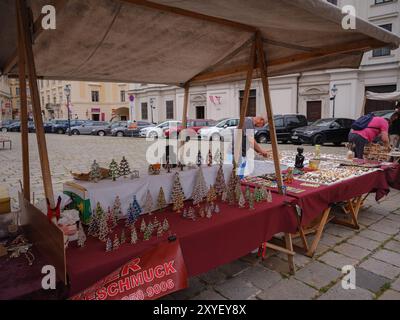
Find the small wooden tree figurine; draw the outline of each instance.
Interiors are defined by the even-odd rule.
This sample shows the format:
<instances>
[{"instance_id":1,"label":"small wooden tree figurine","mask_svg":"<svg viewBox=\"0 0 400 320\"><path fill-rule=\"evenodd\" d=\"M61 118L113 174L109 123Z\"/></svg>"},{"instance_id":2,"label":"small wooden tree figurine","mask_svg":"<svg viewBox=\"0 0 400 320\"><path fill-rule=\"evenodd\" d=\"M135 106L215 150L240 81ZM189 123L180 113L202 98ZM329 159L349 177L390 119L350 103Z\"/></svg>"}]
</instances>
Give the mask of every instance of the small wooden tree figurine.
<instances>
[{"instance_id":1,"label":"small wooden tree figurine","mask_svg":"<svg viewBox=\"0 0 400 320\"><path fill-rule=\"evenodd\" d=\"M117 220L122 217L121 201L120 200L119 196L116 196L113 206L112 212L114 217L115 221L119 221Z\"/></svg>"},{"instance_id":2,"label":"small wooden tree figurine","mask_svg":"<svg viewBox=\"0 0 400 320\"><path fill-rule=\"evenodd\" d=\"M130 169L128 162L125 157L123 157L120 163L119 168L119 174L120 176L124 176L126 178L130 173L131 172Z\"/></svg>"},{"instance_id":3,"label":"small wooden tree figurine","mask_svg":"<svg viewBox=\"0 0 400 320\"><path fill-rule=\"evenodd\" d=\"M84 247L85 243L87 238L83 228L81 222L79 222L78 237L78 246L80 247Z\"/></svg>"},{"instance_id":4,"label":"small wooden tree figurine","mask_svg":"<svg viewBox=\"0 0 400 320\"><path fill-rule=\"evenodd\" d=\"M132 225L139 217L142 212L142 209L139 204L136 198L136 195L133 196L133 201L129 208L128 212L127 223L128 225Z\"/></svg>"},{"instance_id":5,"label":"small wooden tree figurine","mask_svg":"<svg viewBox=\"0 0 400 320\"><path fill-rule=\"evenodd\" d=\"M126 238L125 229L122 229L120 243L121 245L126 243Z\"/></svg>"},{"instance_id":6,"label":"small wooden tree figurine","mask_svg":"<svg viewBox=\"0 0 400 320\"><path fill-rule=\"evenodd\" d=\"M213 157L210 149L207 156L207 164L210 168L212 166L213 162Z\"/></svg>"},{"instance_id":7,"label":"small wooden tree figurine","mask_svg":"<svg viewBox=\"0 0 400 320\"><path fill-rule=\"evenodd\" d=\"M113 159L109 166L109 175L112 179L114 182L119 176L119 170L118 165L114 159Z\"/></svg>"},{"instance_id":8,"label":"small wooden tree figurine","mask_svg":"<svg viewBox=\"0 0 400 320\"><path fill-rule=\"evenodd\" d=\"M89 175L89 180L96 183L101 179L101 174L100 167L96 161L95 159L92 165L91 164L91 169Z\"/></svg>"},{"instance_id":9,"label":"small wooden tree figurine","mask_svg":"<svg viewBox=\"0 0 400 320\"><path fill-rule=\"evenodd\" d=\"M146 196L143 208L143 214L150 214L152 213L153 205L153 200L151 194L149 190L147 190Z\"/></svg>"},{"instance_id":10,"label":"small wooden tree figurine","mask_svg":"<svg viewBox=\"0 0 400 320\"><path fill-rule=\"evenodd\" d=\"M238 202L240 208L244 208L246 204L246 201L244 196L242 192L240 192L240 194Z\"/></svg>"},{"instance_id":11,"label":"small wooden tree figurine","mask_svg":"<svg viewBox=\"0 0 400 320\"><path fill-rule=\"evenodd\" d=\"M113 244L113 250L117 250L120 246L120 242L119 238L117 234L115 234Z\"/></svg>"},{"instance_id":12,"label":"small wooden tree figurine","mask_svg":"<svg viewBox=\"0 0 400 320\"><path fill-rule=\"evenodd\" d=\"M131 244L136 244L138 240L137 232L135 227L133 226L132 225L131 232Z\"/></svg>"},{"instance_id":13,"label":"small wooden tree figurine","mask_svg":"<svg viewBox=\"0 0 400 320\"><path fill-rule=\"evenodd\" d=\"M88 230L89 235L93 236L94 237L99 237L100 235L100 225L102 220L104 216L104 212L100 204L101 203L97 203L96 208L92 215L89 225L89 232Z\"/></svg>"},{"instance_id":14,"label":"small wooden tree figurine","mask_svg":"<svg viewBox=\"0 0 400 320\"><path fill-rule=\"evenodd\" d=\"M157 200L157 205L155 206L158 208L156 209L161 211L167 206L164 192L162 187L160 187L160 188Z\"/></svg>"},{"instance_id":15,"label":"small wooden tree figurine","mask_svg":"<svg viewBox=\"0 0 400 320\"><path fill-rule=\"evenodd\" d=\"M165 218L163 222L163 225L162 225L164 232L168 231L170 227L169 226L168 220Z\"/></svg>"},{"instance_id":16,"label":"small wooden tree figurine","mask_svg":"<svg viewBox=\"0 0 400 320\"><path fill-rule=\"evenodd\" d=\"M180 181L179 174L176 172L174 176L174 180L173 185L171 198L173 205L173 210L179 214L184 206L184 203L185 197Z\"/></svg>"},{"instance_id":17,"label":"small wooden tree figurine","mask_svg":"<svg viewBox=\"0 0 400 320\"><path fill-rule=\"evenodd\" d=\"M144 219L143 218L141 224L140 228L140 232L144 233L147 227L146 223Z\"/></svg>"},{"instance_id":18,"label":"small wooden tree figurine","mask_svg":"<svg viewBox=\"0 0 400 320\"><path fill-rule=\"evenodd\" d=\"M211 185L208 192L207 197L207 201L209 204L213 204L217 200L217 196L214 186Z\"/></svg>"},{"instance_id":19,"label":"small wooden tree figurine","mask_svg":"<svg viewBox=\"0 0 400 320\"><path fill-rule=\"evenodd\" d=\"M199 205L207 195L208 190L206 184L203 173L202 168L200 167L197 172L196 176L195 183L192 195L193 203L193 205Z\"/></svg>"},{"instance_id":20,"label":"small wooden tree figurine","mask_svg":"<svg viewBox=\"0 0 400 320\"><path fill-rule=\"evenodd\" d=\"M221 166L219 166L215 183L215 188L216 192L218 195L222 195L222 194L226 188L225 178L224 176L223 167Z\"/></svg>"},{"instance_id":21,"label":"small wooden tree figurine","mask_svg":"<svg viewBox=\"0 0 400 320\"><path fill-rule=\"evenodd\" d=\"M112 251L113 247L113 244L110 238L108 238L106 242L106 252L108 252Z\"/></svg>"},{"instance_id":22,"label":"small wooden tree figurine","mask_svg":"<svg viewBox=\"0 0 400 320\"><path fill-rule=\"evenodd\" d=\"M99 240L106 242L108 237L109 231L109 229L107 221L107 215L103 214L100 218L99 231Z\"/></svg>"}]
</instances>

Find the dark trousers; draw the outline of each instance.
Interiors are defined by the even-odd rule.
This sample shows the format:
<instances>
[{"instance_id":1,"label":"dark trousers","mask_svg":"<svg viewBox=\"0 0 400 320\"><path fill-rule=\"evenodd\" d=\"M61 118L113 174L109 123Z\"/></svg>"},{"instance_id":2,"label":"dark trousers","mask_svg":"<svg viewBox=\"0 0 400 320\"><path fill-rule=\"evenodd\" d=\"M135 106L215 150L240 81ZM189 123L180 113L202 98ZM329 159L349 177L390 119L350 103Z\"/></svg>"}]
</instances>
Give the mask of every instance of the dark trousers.
<instances>
[{"instance_id":1,"label":"dark trousers","mask_svg":"<svg viewBox=\"0 0 400 320\"><path fill-rule=\"evenodd\" d=\"M349 142L353 144L353 148L355 153L355 157L359 159L363 159L364 157L364 150L365 146L369 143L369 141L361 136L355 133L350 133L349 136Z\"/></svg>"}]
</instances>

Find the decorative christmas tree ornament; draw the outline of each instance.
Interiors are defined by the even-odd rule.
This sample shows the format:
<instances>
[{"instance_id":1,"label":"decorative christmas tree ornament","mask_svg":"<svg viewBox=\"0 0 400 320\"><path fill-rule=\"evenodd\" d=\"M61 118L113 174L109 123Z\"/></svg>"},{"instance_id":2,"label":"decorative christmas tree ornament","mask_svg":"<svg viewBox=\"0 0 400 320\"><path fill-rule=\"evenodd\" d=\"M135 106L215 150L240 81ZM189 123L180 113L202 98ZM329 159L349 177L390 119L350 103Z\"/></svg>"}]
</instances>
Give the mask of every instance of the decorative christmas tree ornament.
<instances>
[{"instance_id":1,"label":"decorative christmas tree ornament","mask_svg":"<svg viewBox=\"0 0 400 320\"><path fill-rule=\"evenodd\" d=\"M147 227L147 229L150 233L150 235L152 235L154 231L154 225L150 222Z\"/></svg>"},{"instance_id":2,"label":"decorative christmas tree ornament","mask_svg":"<svg viewBox=\"0 0 400 320\"><path fill-rule=\"evenodd\" d=\"M113 244L113 249L114 251L118 249L120 246L120 241L118 236L116 235L118 234L115 234Z\"/></svg>"},{"instance_id":3,"label":"decorative christmas tree ornament","mask_svg":"<svg viewBox=\"0 0 400 320\"><path fill-rule=\"evenodd\" d=\"M139 217L143 210L142 209L139 204L137 200L136 195L134 195L133 198L132 206L133 210L133 222L134 222L139 219Z\"/></svg>"},{"instance_id":4,"label":"decorative christmas tree ornament","mask_svg":"<svg viewBox=\"0 0 400 320\"><path fill-rule=\"evenodd\" d=\"M122 245L126 243L126 238L125 229L122 229L120 240L120 244Z\"/></svg>"},{"instance_id":5,"label":"decorative christmas tree ornament","mask_svg":"<svg viewBox=\"0 0 400 320\"><path fill-rule=\"evenodd\" d=\"M246 201L244 196L242 192L240 192L238 204L240 208L244 208L246 204Z\"/></svg>"},{"instance_id":6,"label":"decorative christmas tree ornament","mask_svg":"<svg viewBox=\"0 0 400 320\"><path fill-rule=\"evenodd\" d=\"M188 212L186 208L185 208L182 215L183 218L187 218L188 216Z\"/></svg>"},{"instance_id":7,"label":"decorative christmas tree ornament","mask_svg":"<svg viewBox=\"0 0 400 320\"><path fill-rule=\"evenodd\" d=\"M119 168L117 163L113 158L112 161L109 166L109 175L112 179L114 182L119 176Z\"/></svg>"},{"instance_id":8,"label":"decorative christmas tree ornament","mask_svg":"<svg viewBox=\"0 0 400 320\"><path fill-rule=\"evenodd\" d=\"M156 208L161 211L167 206L164 192L162 187L160 187L159 193L158 195Z\"/></svg>"},{"instance_id":9,"label":"decorative christmas tree ornament","mask_svg":"<svg viewBox=\"0 0 400 320\"><path fill-rule=\"evenodd\" d=\"M199 205L207 195L208 190L206 184L201 166L199 168L196 175L194 187L192 195L193 203L193 205Z\"/></svg>"},{"instance_id":10,"label":"decorative christmas tree ornament","mask_svg":"<svg viewBox=\"0 0 400 320\"><path fill-rule=\"evenodd\" d=\"M116 227L117 223L117 222L110 207L108 207L106 216L107 218L107 222L108 228L110 231Z\"/></svg>"},{"instance_id":11,"label":"decorative christmas tree ornament","mask_svg":"<svg viewBox=\"0 0 400 320\"><path fill-rule=\"evenodd\" d=\"M107 215L103 214L99 215L98 220L99 218L100 223L99 224L99 240L103 242L106 242L108 237L109 231L109 229L107 221Z\"/></svg>"},{"instance_id":12,"label":"decorative christmas tree ornament","mask_svg":"<svg viewBox=\"0 0 400 320\"><path fill-rule=\"evenodd\" d=\"M246 201L249 201L250 197L250 192L251 194L250 187L248 186L246 186L245 191L245 197Z\"/></svg>"},{"instance_id":13,"label":"decorative christmas tree ornament","mask_svg":"<svg viewBox=\"0 0 400 320\"><path fill-rule=\"evenodd\" d=\"M213 161L215 164L220 164L221 159L220 158L221 154L219 150L217 152L216 150Z\"/></svg>"},{"instance_id":14,"label":"decorative christmas tree ornament","mask_svg":"<svg viewBox=\"0 0 400 320\"><path fill-rule=\"evenodd\" d=\"M108 238L106 242L106 252L111 252L113 249L113 244L110 238Z\"/></svg>"},{"instance_id":15,"label":"decorative christmas tree ornament","mask_svg":"<svg viewBox=\"0 0 400 320\"><path fill-rule=\"evenodd\" d=\"M92 215L89 225L89 229L88 231L89 235L93 236L94 237L99 237L100 235L100 225L102 220L104 216L104 212L99 202L98 202L96 206L96 208Z\"/></svg>"},{"instance_id":16,"label":"decorative christmas tree ornament","mask_svg":"<svg viewBox=\"0 0 400 320\"><path fill-rule=\"evenodd\" d=\"M210 149L207 156L207 163L208 167L211 167L213 163L213 157Z\"/></svg>"},{"instance_id":17,"label":"decorative christmas tree ornament","mask_svg":"<svg viewBox=\"0 0 400 320\"><path fill-rule=\"evenodd\" d=\"M169 224L168 220L165 218L163 222L163 228L164 232L168 231L170 227Z\"/></svg>"},{"instance_id":18,"label":"decorative christmas tree ornament","mask_svg":"<svg viewBox=\"0 0 400 320\"><path fill-rule=\"evenodd\" d=\"M212 217L212 209L210 205L207 209L206 217L209 219L213 218Z\"/></svg>"},{"instance_id":19,"label":"decorative christmas tree ornament","mask_svg":"<svg viewBox=\"0 0 400 320\"><path fill-rule=\"evenodd\" d=\"M87 239L86 235L82 226L81 222L79 222L78 233L78 246L80 247L84 247Z\"/></svg>"},{"instance_id":20,"label":"decorative christmas tree ornament","mask_svg":"<svg viewBox=\"0 0 400 320\"><path fill-rule=\"evenodd\" d=\"M207 194L207 201L209 204L213 204L217 199L217 196L214 186L211 185Z\"/></svg>"},{"instance_id":21,"label":"decorative christmas tree ornament","mask_svg":"<svg viewBox=\"0 0 400 320\"><path fill-rule=\"evenodd\" d=\"M235 191L237 184L238 180L239 180L236 174L236 168L234 164L230 177L227 188L227 200L230 205L233 205L235 202Z\"/></svg>"},{"instance_id":22,"label":"decorative christmas tree ornament","mask_svg":"<svg viewBox=\"0 0 400 320\"><path fill-rule=\"evenodd\" d=\"M222 194L221 199L223 202L227 202L228 200L228 194L227 190L224 190Z\"/></svg>"},{"instance_id":23,"label":"decorative christmas tree ornament","mask_svg":"<svg viewBox=\"0 0 400 320\"><path fill-rule=\"evenodd\" d=\"M219 204L216 204L214 209L214 213L219 214L220 213L220 209L218 205Z\"/></svg>"},{"instance_id":24,"label":"decorative christmas tree ornament","mask_svg":"<svg viewBox=\"0 0 400 320\"><path fill-rule=\"evenodd\" d=\"M89 180L95 183L96 183L101 180L101 174L100 167L96 161L95 159L92 165L91 164L91 169L89 175Z\"/></svg>"},{"instance_id":25,"label":"decorative christmas tree ornament","mask_svg":"<svg viewBox=\"0 0 400 320\"><path fill-rule=\"evenodd\" d=\"M153 221L153 225L154 229L157 229L161 224L158 220L156 216Z\"/></svg>"},{"instance_id":26,"label":"decorative christmas tree ornament","mask_svg":"<svg viewBox=\"0 0 400 320\"><path fill-rule=\"evenodd\" d=\"M119 196L116 196L113 206L112 213L113 211L114 218L117 224L118 219L119 219L123 216L121 206L121 202Z\"/></svg>"},{"instance_id":27,"label":"decorative christmas tree ornament","mask_svg":"<svg viewBox=\"0 0 400 320\"><path fill-rule=\"evenodd\" d=\"M270 190L268 190L267 197L267 201L268 203L272 203L273 201L272 194Z\"/></svg>"},{"instance_id":28,"label":"decorative christmas tree ornament","mask_svg":"<svg viewBox=\"0 0 400 320\"><path fill-rule=\"evenodd\" d=\"M147 214L151 215L153 207L153 200L151 194L149 190L147 190L147 191L144 203L143 210L143 214Z\"/></svg>"},{"instance_id":29,"label":"decorative christmas tree ornament","mask_svg":"<svg viewBox=\"0 0 400 320\"><path fill-rule=\"evenodd\" d=\"M176 172L174 176L174 180L173 185L171 198L173 205L173 211L180 213L184 205L185 196L182 188L178 172Z\"/></svg>"},{"instance_id":30,"label":"decorative christmas tree ornament","mask_svg":"<svg viewBox=\"0 0 400 320\"><path fill-rule=\"evenodd\" d=\"M134 212L132 204L129 204L129 206L127 212L126 226L132 226L130 225L134 224L135 220Z\"/></svg>"},{"instance_id":31,"label":"decorative christmas tree ornament","mask_svg":"<svg viewBox=\"0 0 400 320\"><path fill-rule=\"evenodd\" d=\"M261 189L262 201L266 201L268 196L268 192L266 188L265 187L261 187Z\"/></svg>"},{"instance_id":32,"label":"decorative christmas tree ornament","mask_svg":"<svg viewBox=\"0 0 400 320\"><path fill-rule=\"evenodd\" d=\"M138 240L137 232L135 227L133 225L131 228L131 236L130 234L131 240L131 244L136 244Z\"/></svg>"},{"instance_id":33,"label":"decorative christmas tree ornament","mask_svg":"<svg viewBox=\"0 0 400 320\"><path fill-rule=\"evenodd\" d=\"M252 210L254 210L254 204L255 202L254 193L252 193L250 192L248 200L249 205L249 209Z\"/></svg>"},{"instance_id":34,"label":"decorative christmas tree ornament","mask_svg":"<svg viewBox=\"0 0 400 320\"><path fill-rule=\"evenodd\" d=\"M198 152L197 159L196 163L198 167L201 167L202 163L202 157L200 149Z\"/></svg>"},{"instance_id":35,"label":"decorative christmas tree ornament","mask_svg":"<svg viewBox=\"0 0 400 320\"><path fill-rule=\"evenodd\" d=\"M142 219L141 223L140 232L143 233L145 232L147 225L146 227L146 223L144 219Z\"/></svg>"},{"instance_id":36,"label":"decorative christmas tree ornament","mask_svg":"<svg viewBox=\"0 0 400 320\"><path fill-rule=\"evenodd\" d=\"M140 172L138 170L134 170L133 172L132 170L132 173L130 177L131 179L132 180L140 178Z\"/></svg>"},{"instance_id":37,"label":"decorative christmas tree ornament","mask_svg":"<svg viewBox=\"0 0 400 320\"><path fill-rule=\"evenodd\" d=\"M193 207L190 207L188 211L188 218L193 220L194 221L196 220L196 216L195 211Z\"/></svg>"},{"instance_id":38,"label":"decorative christmas tree ornament","mask_svg":"<svg viewBox=\"0 0 400 320\"><path fill-rule=\"evenodd\" d=\"M261 202L263 199L262 192L260 188L258 187L256 187L254 193L254 198L257 203Z\"/></svg>"},{"instance_id":39,"label":"decorative christmas tree ornament","mask_svg":"<svg viewBox=\"0 0 400 320\"><path fill-rule=\"evenodd\" d=\"M243 195L243 194L240 182L241 181L237 180L237 183L235 187L235 200L238 202L241 195Z\"/></svg>"},{"instance_id":40,"label":"decorative christmas tree ornament","mask_svg":"<svg viewBox=\"0 0 400 320\"><path fill-rule=\"evenodd\" d=\"M157 237L159 238L163 236L163 231L164 233L163 228L160 224L157 229Z\"/></svg>"},{"instance_id":41,"label":"decorative christmas tree ornament","mask_svg":"<svg viewBox=\"0 0 400 320\"><path fill-rule=\"evenodd\" d=\"M226 185L224 176L223 167L221 166L219 166L215 183L215 189L217 194L220 195L226 190Z\"/></svg>"},{"instance_id":42,"label":"decorative christmas tree ornament","mask_svg":"<svg viewBox=\"0 0 400 320\"><path fill-rule=\"evenodd\" d=\"M150 228L151 222L147 227L144 233L143 240L146 241L150 240L153 232L154 231Z\"/></svg>"},{"instance_id":43,"label":"decorative christmas tree ornament","mask_svg":"<svg viewBox=\"0 0 400 320\"><path fill-rule=\"evenodd\" d=\"M201 207L199 212L199 216L202 218L205 218L206 215L205 210L203 207Z\"/></svg>"},{"instance_id":44,"label":"decorative christmas tree ornament","mask_svg":"<svg viewBox=\"0 0 400 320\"><path fill-rule=\"evenodd\" d=\"M124 176L126 178L130 173L130 169L129 164L125 157L123 157L120 163L119 168L119 174L120 176Z\"/></svg>"}]
</instances>

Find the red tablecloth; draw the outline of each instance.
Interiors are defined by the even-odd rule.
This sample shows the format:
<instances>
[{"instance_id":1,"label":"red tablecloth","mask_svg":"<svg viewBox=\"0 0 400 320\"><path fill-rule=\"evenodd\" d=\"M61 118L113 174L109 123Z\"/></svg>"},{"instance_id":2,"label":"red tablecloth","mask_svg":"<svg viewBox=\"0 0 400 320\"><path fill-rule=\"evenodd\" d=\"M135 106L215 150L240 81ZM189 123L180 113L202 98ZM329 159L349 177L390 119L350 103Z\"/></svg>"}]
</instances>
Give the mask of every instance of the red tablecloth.
<instances>
[{"instance_id":1,"label":"red tablecloth","mask_svg":"<svg viewBox=\"0 0 400 320\"><path fill-rule=\"evenodd\" d=\"M390 186L391 187L395 189L400 190L400 165L398 164L392 164L394 165L382 167L385 171L386 178L388 183Z\"/></svg>"},{"instance_id":2,"label":"red tablecloth","mask_svg":"<svg viewBox=\"0 0 400 320\"><path fill-rule=\"evenodd\" d=\"M270 240L274 235L280 232L287 232L294 233L297 229L297 222L293 208L283 204L287 197L276 194L273 198L273 203L264 202L256 205L255 210L241 209L224 204L220 204L221 214L216 214L210 219L202 219L195 221L186 220L171 212L161 213L145 218L146 222L155 217L161 222L167 216L172 231L179 239L189 276L194 276L208 271L216 267L233 261L247 254L256 248L263 242ZM159 241L166 241L167 236L161 239L154 238L145 242L141 241L136 245L125 244L115 252L105 253L105 244L89 236L85 248L77 248L75 243L67 250L67 268L71 286L71 294L75 294L110 273L129 260L151 248Z\"/></svg>"}]
</instances>

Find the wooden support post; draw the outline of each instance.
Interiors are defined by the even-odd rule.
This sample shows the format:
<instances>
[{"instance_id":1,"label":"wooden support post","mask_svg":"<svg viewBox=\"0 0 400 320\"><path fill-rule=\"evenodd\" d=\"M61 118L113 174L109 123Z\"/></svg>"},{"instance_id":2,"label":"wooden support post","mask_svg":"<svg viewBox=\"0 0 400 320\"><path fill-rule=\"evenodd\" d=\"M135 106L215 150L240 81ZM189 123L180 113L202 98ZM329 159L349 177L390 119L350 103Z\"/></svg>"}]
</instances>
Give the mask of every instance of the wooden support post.
<instances>
[{"instance_id":1,"label":"wooden support post","mask_svg":"<svg viewBox=\"0 0 400 320\"><path fill-rule=\"evenodd\" d=\"M29 156L29 151L28 128L28 114L26 82L26 63L25 54L23 48L21 44L22 40L22 31L20 27L20 22L19 15L17 15L18 37L18 62L19 75L20 97L21 97L20 104L21 137L22 153L23 184L23 195L26 200L30 202L30 179Z\"/></svg>"},{"instance_id":2,"label":"wooden support post","mask_svg":"<svg viewBox=\"0 0 400 320\"><path fill-rule=\"evenodd\" d=\"M281 172L277 138L272 109L267 70L266 60L263 45L263 41L260 32L257 32L256 37L256 42L258 61L260 67L263 90L266 108L267 113L270 136L272 148L273 158L279 191L281 194L282 192L283 182Z\"/></svg>"},{"instance_id":3,"label":"wooden support post","mask_svg":"<svg viewBox=\"0 0 400 320\"><path fill-rule=\"evenodd\" d=\"M190 87L189 83L186 83L184 87L184 99L183 112L182 125L183 129L186 129L187 127L187 118L189 99L189 87Z\"/></svg>"},{"instance_id":4,"label":"wooden support post","mask_svg":"<svg viewBox=\"0 0 400 320\"><path fill-rule=\"evenodd\" d=\"M256 63L256 44L254 40L251 51L248 67L246 81L245 85L244 96L241 105L241 111L239 124L237 134L234 150L234 159L236 164L238 164L242 151L242 142L243 136L242 131L244 126L245 118L247 113L249 101L251 85L252 83L253 73Z\"/></svg>"},{"instance_id":5,"label":"wooden support post","mask_svg":"<svg viewBox=\"0 0 400 320\"><path fill-rule=\"evenodd\" d=\"M25 55L28 73L29 83L32 101L32 108L35 124L39 155L41 167L44 189L46 198L50 201L50 205L54 207L54 198L52 182L48 156L42 116L40 104L40 100L38 88L37 79L32 46L32 41L29 29L28 17L29 17L26 0L17 0L17 11L19 27L22 35L21 40L19 43Z\"/></svg>"}]
</instances>

